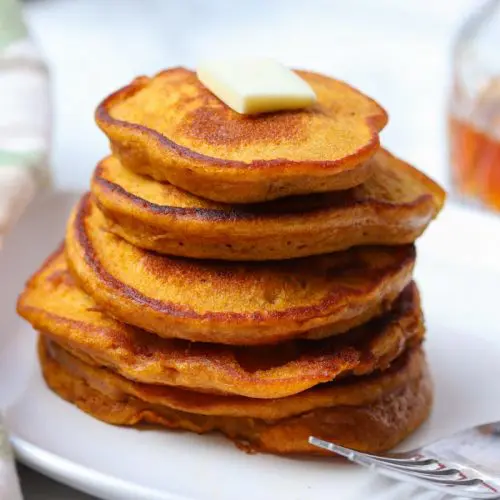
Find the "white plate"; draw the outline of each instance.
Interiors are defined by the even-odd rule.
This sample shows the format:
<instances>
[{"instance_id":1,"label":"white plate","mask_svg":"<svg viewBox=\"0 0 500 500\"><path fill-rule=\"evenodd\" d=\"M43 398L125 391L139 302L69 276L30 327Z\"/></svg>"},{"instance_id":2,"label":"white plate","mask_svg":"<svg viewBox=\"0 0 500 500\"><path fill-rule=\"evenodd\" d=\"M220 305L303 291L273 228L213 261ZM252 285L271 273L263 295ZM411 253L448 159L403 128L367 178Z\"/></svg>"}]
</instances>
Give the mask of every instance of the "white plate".
<instances>
[{"instance_id":1,"label":"white plate","mask_svg":"<svg viewBox=\"0 0 500 500\"><path fill-rule=\"evenodd\" d=\"M370 498L406 498L410 496L408 488L374 476L369 472L349 464L317 459L284 458L264 455L247 455L239 451L229 442L218 436L199 436L184 432L141 431L110 426L93 419L52 394L43 384L34 352L35 336L31 328L15 315L15 299L25 280L62 238L66 215L76 196L59 193L35 203L8 239L0 254L0 408L5 408L5 417L17 455L21 461L58 480L105 499L220 500L248 499L271 500L318 500ZM436 404L430 421L406 443L405 447L472 425L500 418L500 402L496 383L500 378L500 335L498 298L500 289L500 219L455 208L448 208L420 243L417 278L422 288L429 332L426 345L436 383Z\"/></svg>"}]
</instances>

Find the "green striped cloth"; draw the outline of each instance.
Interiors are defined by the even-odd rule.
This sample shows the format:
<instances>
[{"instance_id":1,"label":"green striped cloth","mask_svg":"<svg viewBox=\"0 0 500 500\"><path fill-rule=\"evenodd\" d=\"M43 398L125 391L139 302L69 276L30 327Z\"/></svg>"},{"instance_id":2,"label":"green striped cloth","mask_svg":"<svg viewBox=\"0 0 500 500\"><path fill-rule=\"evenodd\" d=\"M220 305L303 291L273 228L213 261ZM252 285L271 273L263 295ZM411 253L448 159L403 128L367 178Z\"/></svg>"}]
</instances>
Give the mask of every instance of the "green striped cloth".
<instances>
[{"instance_id":1,"label":"green striped cloth","mask_svg":"<svg viewBox=\"0 0 500 500\"><path fill-rule=\"evenodd\" d=\"M19 0L0 0L0 50L15 41L26 37L27 33L26 27L23 21L21 6Z\"/></svg>"},{"instance_id":2,"label":"green striped cloth","mask_svg":"<svg viewBox=\"0 0 500 500\"><path fill-rule=\"evenodd\" d=\"M23 21L21 4L19 0L0 0L0 230L0 240L30 202L39 186L46 183L49 179L47 161L49 139L48 78L46 69L35 46L32 44Z\"/></svg>"}]
</instances>

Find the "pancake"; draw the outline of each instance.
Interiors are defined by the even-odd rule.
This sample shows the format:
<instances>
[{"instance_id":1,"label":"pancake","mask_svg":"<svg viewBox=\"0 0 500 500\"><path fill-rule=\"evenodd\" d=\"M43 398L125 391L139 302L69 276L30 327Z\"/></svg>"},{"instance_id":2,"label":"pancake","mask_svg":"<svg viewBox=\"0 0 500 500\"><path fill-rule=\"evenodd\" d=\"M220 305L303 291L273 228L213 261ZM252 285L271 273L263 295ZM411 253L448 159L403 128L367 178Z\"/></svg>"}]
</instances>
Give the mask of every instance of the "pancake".
<instances>
[{"instance_id":1,"label":"pancake","mask_svg":"<svg viewBox=\"0 0 500 500\"><path fill-rule=\"evenodd\" d=\"M274 398L288 396L305 390L318 384L351 374L360 375L384 369L408 347L419 344L425 334L417 287L410 284L396 301L391 310L382 317L345 334L316 341L287 341L278 345L248 347L198 343L175 339L165 339L117 321L103 313L92 299L77 287L68 271L62 250L58 250L32 278L18 301L18 312L34 326L83 361L107 367L128 378L143 383L178 386L206 392L241 395L254 398Z\"/></svg>"},{"instance_id":2,"label":"pancake","mask_svg":"<svg viewBox=\"0 0 500 500\"><path fill-rule=\"evenodd\" d=\"M319 338L344 332L369 320L385 311L410 281L415 259L415 250L412 245L393 247L358 247L345 252L270 263L243 263L196 260L164 256L137 248L106 230L104 216L85 195L70 217L66 239L66 253L71 271L82 288L106 311L120 320L167 338L183 338L188 340L240 345L267 344L298 337Z\"/></svg>"},{"instance_id":3,"label":"pancake","mask_svg":"<svg viewBox=\"0 0 500 500\"><path fill-rule=\"evenodd\" d=\"M205 200L167 183L159 183L123 167L117 158L109 157L99 163L92 178L92 192L97 204L106 217L109 230L139 247L163 253L188 257L233 260L265 260L294 258L343 250L356 245L392 245L413 243L442 208L445 194L440 187L422 173L382 149L373 157L373 174L365 183L348 191L323 193L251 205L229 205Z\"/></svg>"},{"instance_id":4,"label":"pancake","mask_svg":"<svg viewBox=\"0 0 500 500\"><path fill-rule=\"evenodd\" d=\"M206 415L244 417L275 420L297 415L320 408L338 406L362 406L372 404L391 392L398 390L410 380L414 380L421 376L423 353L420 347L414 347L407 350L386 370L361 377L350 376L341 380L316 386L312 389L287 397L267 399L259 399L235 395L225 395L197 392L188 389L135 382L121 376L114 371L101 366L90 358L83 360L56 342L50 340L46 334L42 331L42 340L52 357L74 375L87 381L91 386L99 387L102 393L132 396L152 404L169 407L181 411Z\"/></svg>"},{"instance_id":5,"label":"pancake","mask_svg":"<svg viewBox=\"0 0 500 500\"><path fill-rule=\"evenodd\" d=\"M110 140L112 150L125 166L140 174L145 174L159 181L165 181L205 198L228 203L248 203L265 201L291 195L347 189L364 182L372 172L368 161L379 147L379 132L387 122L387 114L376 102L343 82L315 73L300 71L296 72L311 85L318 97L318 102L308 109L244 116L233 111L203 86L192 71L182 68L164 70L152 78L140 77L104 100L96 109L96 122Z\"/></svg>"},{"instance_id":6,"label":"pancake","mask_svg":"<svg viewBox=\"0 0 500 500\"><path fill-rule=\"evenodd\" d=\"M39 354L44 378L51 389L59 395L94 417L109 423L119 425L156 424L172 429L182 429L198 433L220 431L246 451L259 451L283 454L300 453L319 453L318 449L308 445L307 438L311 435L334 441L341 445L369 452L378 452L392 448L419 426L428 416L432 403L432 389L430 377L422 354L417 351L417 358L409 356L404 365L393 372L393 377L399 373L402 384L381 384L380 398L362 406L334 405L339 402L332 393L332 405L318 408L298 415L274 420L256 418L212 415L181 411L166 405L164 400L156 395L158 389L152 386L153 396L146 387L126 381L106 370L80 362L67 353L61 356L57 349L48 349L44 342L39 343ZM351 382L350 390L356 394L358 384L366 384L360 378L360 382ZM233 413L238 404L234 401L226 404L229 411ZM316 388L294 398L304 399ZM205 398L221 399L225 397L200 395ZM371 384L377 384L377 377L371 379ZM412 360L416 365L409 369ZM276 400L276 406L284 400Z\"/></svg>"}]
</instances>

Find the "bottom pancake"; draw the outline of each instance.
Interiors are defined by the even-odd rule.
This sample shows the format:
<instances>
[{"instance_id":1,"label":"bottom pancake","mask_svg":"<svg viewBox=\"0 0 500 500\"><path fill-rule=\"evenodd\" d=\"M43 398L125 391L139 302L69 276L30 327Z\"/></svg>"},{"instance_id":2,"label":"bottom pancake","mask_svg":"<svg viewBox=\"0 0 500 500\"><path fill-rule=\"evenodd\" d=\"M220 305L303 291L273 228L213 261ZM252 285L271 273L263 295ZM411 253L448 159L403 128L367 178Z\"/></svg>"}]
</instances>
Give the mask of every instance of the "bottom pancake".
<instances>
[{"instance_id":1,"label":"bottom pancake","mask_svg":"<svg viewBox=\"0 0 500 500\"><path fill-rule=\"evenodd\" d=\"M332 396L332 406L325 406L297 415L275 420L238 416L209 415L198 412L182 411L160 403L161 399L150 394L145 384L138 384L127 380L105 369L88 365L66 353L62 356L57 355L57 351L62 349L48 341L40 340L39 353L44 378L51 389L63 398L75 404L82 410L100 420L118 425L152 424L199 433L220 431L244 450L284 454L300 453L313 454L322 452L308 444L308 436L315 435L348 447L370 452L379 452L392 448L417 428L428 416L432 403L432 384L421 348L414 348L393 374L401 380L396 384L385 384L379 398L360 406L351 406L341 399ZM365 383L365 377L359 377L359 383L354 376L350 383L354 395L358 386ZM306 399L314 395L315 390L324 390L321 386L295 396ZM274 400L274 405L287 404L287 398ZM224 396L205 395L200 398L224 399ZM100 373L102 377L86 376L87 371ZM408 363L416 364L417 369L407 370ZM227 401L228 413L234 413L231 409L231 399ZM376 374L370 378L376 391ZM109 383L114 378L121 383ZM240 403L239 414L244 414ZM388 377L387 372L379 377ZM233 406L238 404L233 398ZM405 368L409 374L404 375Z\"/></svg>"}]
</instances>

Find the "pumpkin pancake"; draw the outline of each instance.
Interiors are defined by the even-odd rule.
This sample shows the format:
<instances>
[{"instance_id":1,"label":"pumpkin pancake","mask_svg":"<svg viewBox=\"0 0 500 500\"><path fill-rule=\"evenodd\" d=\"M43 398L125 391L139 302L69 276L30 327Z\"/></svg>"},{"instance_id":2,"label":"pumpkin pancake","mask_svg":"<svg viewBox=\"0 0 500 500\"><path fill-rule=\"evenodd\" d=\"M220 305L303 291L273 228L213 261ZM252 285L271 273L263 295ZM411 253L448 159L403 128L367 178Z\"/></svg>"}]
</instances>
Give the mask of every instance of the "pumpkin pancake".
<instances>
[{"instance_id":1,"label":"pumpkin pancake","mask_svg":"<svg viewBox=\"0 0 500 500\"><path fill-rule=\"evenodd\" d=\"M107 393L119 391L151 403L172 408L177 410L206 415L245 417L275 420L301 414L318 408L337 406L363 406L379 400L382 396L399 388L410 379L418 378L421 374L423 353L420 347L414 347L407 350L386 370L361 377L351 376L335 382L322 384L298 394L280 398L262 399L233 395L208 394L182 388L141 383L135 382L121 376L114 371L101 366L90 358L83 360L56 342L51 340L43 331L41 340L49 350L51 356L75 375L89 381L90 386L100 384L102 391Z\"/></svg>"},{"instance_id":2,"label":"pumpkin pancake","mask_svg":"<svg viewBox=\"0 0 500 500\"><path fill-rule=\"evenodd\" d=\"M251 347L196 343L178 339L165 339L117 321L103 313L92 299L77 287L69 272L61 249L52 256L29 282L18 302L18 312L34 326L76 356L85 361L108 367L125 377L142 383L179 386L206 392L241 395L256 398L272 398L288 396L300 392L318 384L351 374L360 375L384 369L408 347L420 343L425 334L417 287L413 284L409 285L397 300L389 313L345 334L316 341L292 340L276 345Z\"/></svg>"},{"instance_id":3,"label":"pumpkin pancake","mask_svg":"<svg viewBox=\"0 0 500 500\"><path fill-rule=\"evenodd\" d=\"M387 113L374 101L345 83L316 73L301 71L296 72L313 87L318 99L317 103L308 109L244 116L230 109L199 82L195 73L183 68L174 68L163 71L152 78L140 77L107 98L96 109L96 122L110 140L112 150L125 166L140 174L145 174L159 181L166 181L205 198L228 203L248 203L265 201L291 195L347 189L364 182L371 174L370 158L379 148L379 132L387 122Z\"/></svg>"},{"instance_id":4,"label":"pumpkin pancake","mask_svg":"<svg viewBox=\"0 0 500 500\"><path fill-rule=\"evenodd\" d=\"M276 453L319 453L318 449L308 445L307 438L312 435L333 441L341 445L365 451L376 452L392 448L419 426L428 416L432 402L432 385L422 352L418 349L411 352L392 369L378 376L346 381L338 386L331 384L325 388L315 388L290 398L264 401L241 398L198 394L178 398L174 404L180 400L182 406L187 406L194 411L188 412L171 407L170 389L133 383L105 369L83 363L55 345L41 341L39 345L39 354L44 377L51 390L94 417L109 423L121 425L153 424L200 433L220 431L246 451L258 451ZM287 399L294 399L297 405L293 410L301 413L281 418L262 418L248 416L267 412L269 406L291 405ZM319 406L309 411L299 412L310 396ZM365 400L359 394L377 394L378 398ZM331 396L316 400L316 391ZM218 414L222 409L227 410L229 415ZM277 410L274 414L287 413Z\"/></svg>"},{"instance_id":5,"label":"pumpkin pancake","mask_svg":"<svg viewBox=\"0 0 500 500\"><path fill-rule=\"evenodd\" d=\"M391 245L413 243L442 208L445 196L442 189L422 173L382 149L373 157L373 175L363 184L350 190L295 197L255 205L229 205L202 199L170 184L157 182L123 167L117 158L109 157L100 162L95 171L92 182L92 192L97 204L106 217L110 231L139 247L163 253L188 257L233 260L265 260L294 258L343 250L353 246L378 244Z\"/></svg>"},{"instance_id":6,"label":"pumpkin pancake","mask_svg":"<svg viewBox=\"0 0 500 500\"><path fill-rule=\"evenodd\" d=\"M384 312L410 281L415 259L415 250L412 245L393 247L357 247L345 252L277 262L244 263L196 260L165 256L138 248L108 231L103 216L87 195L83 197L70 218L66 238L66 253L71 270L81 287L105 310L120 320L168 338L184 338L188 340L246 345L266 344L299 337L319 338L344 332Z\"/></svg>"}]
</instances>

